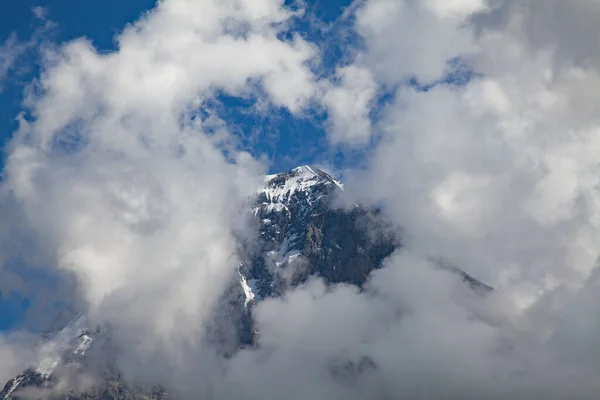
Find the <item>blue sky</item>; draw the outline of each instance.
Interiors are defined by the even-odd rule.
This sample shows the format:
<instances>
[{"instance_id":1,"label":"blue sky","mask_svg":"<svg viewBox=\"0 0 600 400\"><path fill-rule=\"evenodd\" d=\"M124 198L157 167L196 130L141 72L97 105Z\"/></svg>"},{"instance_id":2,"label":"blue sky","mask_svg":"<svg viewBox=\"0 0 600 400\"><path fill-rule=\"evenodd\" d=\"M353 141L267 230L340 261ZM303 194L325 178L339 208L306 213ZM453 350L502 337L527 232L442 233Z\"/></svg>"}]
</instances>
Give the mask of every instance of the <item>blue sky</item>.
<instances>
[{"instance_id":1,"label":"blue sky","mask_svg":"<svg viewBox=\"0 0 600 400\"><path fill-rule=\"evenodd\" d=\"M70 0L25 0L11 3L0 15L0 44L13 35L22 43L31 43L30 47L20 55L4 80L0 94L0 140L6 144L17 127L16 117L22 109L23 90L38 74L39 42L58 44L80 37L85 37L91 40L97 49L107 51L114 49L114 37L127 24L137 19L140 14L154 6L154 0L107 1L103 0L76 1ZM315 110L300 118L296 118L284 109L272 110L266 115L261 117L245 112L252 102L222 96L221 116L239 131L242 145L255 156L266 160L272 173L285 170L300 164L325 163L335 166L354 164L360 160L360 153L336 151L327 145L323 123L326 116L323 111ZM310 0L305 3L306 15L301 19L296 20L293 29L316 43L329 42L322 46L324 50L322 70L333 67L338 60L340 43L331 39L330 32L343 28L337 21L350 0ZM18 326L29 304L29 300L15 293L0 297L0 331ZM34 11L38 7L44 8L44 20L36 17ZM42 30L47 21L52 21L52 28ZM257 125L261 127L260 134L255 134ZM311 21L320 20L318 27Z\"/></svg>"},{"instance_id":2,"label":"blue sky","mask_svg":"<svg viewBox=\"0 0 600 400\"><path fill-rule=\"evenodd\" d=\"M14 4L0 15L0 44L13 33L22 41L29 40L44 23L36 18L31 10L37 7L44 7L46 18L57 25L43 34L43 39L58 43L65 42L80 37L89 38L97 49L107 51L114 49L114 37L126 24L135 21L141 13L152 8L156 2L149 0L111 1L94 0L81 2L66 0L24 0ZM263 126L268 125L273 134L245 140L245 144L255 156L262 155L267 157L272 172L284 170L299 164L322 162L338 166L347 162L349 157L327 149L322 124L325 115L316 114L299 120L283 110L272 110L268 120L255 120L243 113L249 104L232 99L225 99L223 113L227 120L246 132L259 123ZM335 22L351 2L350 0L308 0L305 6L306 16L297 21L293 29L318 44L326 40L331 42L324 46L324 67L333 66L339 53L339 44L332 40L324 30L339 28ZM0 139L5 141L17 127L15 117L21 109L22 93L24 86L37 75L37 48L31 48L26 54L22 55L7 77L3 90L0 94ZM308 22L309 18L319 20L322 25L318 28Z\"/></svg>"}]
</instances>

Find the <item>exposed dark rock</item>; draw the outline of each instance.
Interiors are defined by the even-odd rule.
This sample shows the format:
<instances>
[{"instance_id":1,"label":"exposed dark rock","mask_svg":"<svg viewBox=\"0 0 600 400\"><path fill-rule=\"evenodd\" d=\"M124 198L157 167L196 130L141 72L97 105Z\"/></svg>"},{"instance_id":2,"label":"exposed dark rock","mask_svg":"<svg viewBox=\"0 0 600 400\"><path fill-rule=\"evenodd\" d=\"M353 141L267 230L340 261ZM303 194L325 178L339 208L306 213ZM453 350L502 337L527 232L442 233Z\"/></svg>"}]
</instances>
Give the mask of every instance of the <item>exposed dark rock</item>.
<instances>
[{"instance_id":1,"label":"exposed dark rock","mask_svg":"<svg viewBox=\"0 0 600 400\"><path fill-rule=\"evenodd\" d=\"M371 271L380 266L384 258L392 253L398 242L393 236L385 233L384 224L377 211L356 207L349 211L335 207L335 198L342 193L341 184L322 171L305 166L269 178L264 190L260 192L253 210L260 234L260 247L247 263L249 267L244 272L248 280L254 280L258 296L263 297L280 294L289 287L303 282L310 276L321 276L327 283L343 282L362 285Z\"/></svg>"}]
</instances>

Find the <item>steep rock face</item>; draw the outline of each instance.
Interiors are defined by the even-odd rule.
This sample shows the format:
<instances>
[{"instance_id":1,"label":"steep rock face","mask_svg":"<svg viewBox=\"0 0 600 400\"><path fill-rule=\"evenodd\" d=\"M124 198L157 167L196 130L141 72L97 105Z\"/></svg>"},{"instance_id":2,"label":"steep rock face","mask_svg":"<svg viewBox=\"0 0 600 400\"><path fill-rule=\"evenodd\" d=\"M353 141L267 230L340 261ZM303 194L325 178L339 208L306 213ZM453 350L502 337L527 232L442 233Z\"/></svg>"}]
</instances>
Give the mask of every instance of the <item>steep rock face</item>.
<instances>
[{"instance_id":1,"label":"steep rock face","mask_svg":"<svg viewBox=\"0 0 600 400\"><path fill-rule=\"evenodd\" d=\"M343 185L321 170L307 166L302 166L285 173L267 176L265 187L259 192L253 211L260 235L258 250L248 258L241 270L256 299L280 294L289 287L305 281L310 276L319 276L329 283L346 282L362 286L371 271L380 266L383 259L392 253L397 243L392 236L387 234L384 225L377 212L356 206L350 211L339 209L334 206L335 196L343 192Z\"/></svg>"}]
</instances>

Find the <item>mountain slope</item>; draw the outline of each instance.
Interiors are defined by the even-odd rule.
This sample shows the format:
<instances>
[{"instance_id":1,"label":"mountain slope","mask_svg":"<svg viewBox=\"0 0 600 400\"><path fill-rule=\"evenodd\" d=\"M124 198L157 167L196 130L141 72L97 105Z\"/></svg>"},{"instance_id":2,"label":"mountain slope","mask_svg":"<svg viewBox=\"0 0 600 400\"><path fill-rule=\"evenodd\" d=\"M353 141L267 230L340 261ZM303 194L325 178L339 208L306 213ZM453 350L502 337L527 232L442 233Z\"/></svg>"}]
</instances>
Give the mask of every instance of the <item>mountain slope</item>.
<instances>
[{"instance_id":1,"label":"mountain slope","mask_svg":"<svg viewBox=\"0 0 600 400\"><path fill-rule=\"evenodd\" d=\"M259 235L257 242L248 243L241 252L242 262L238 269L238 278L223 296L223 306L217 314L209 332L217 343L221 343L224 355L230 354L242 345L254 345L256 333L253 327L252 312L253 306L264 298L281 295L288 289L305 281L312 276L319 276L329 283L345 282L361 286L372 270L381 266L383 260L400 245L399 240L390 234L378 210L370 210L356 206L349 210L338 209L335 205L336 196L343 194L343 185L323 171L309 166L301 166L290 171L265 177L265 184L251 201L250 210ZM75 395L73 382L61 383L56 376L69 376L69 371L85 371L88 352L97 351L107 333L89 329L84 315L73 315L69 318L62 315L45 336L44 356L37 367L26 371L7 383L0 393L0 400L19 399L27 397L37 398L43 392L51 398L70 399L131 399L135 398L158 399L168 398L162 389L155 387L133 388L124 383L116 369L109 367L101 372L103 383L84 390ZM474 287L487 288L475 279L456 269L463 279Z\"/></svg>"},{"instance_id":2,"label":"mountain slope","mask_svg":"<svg viewBox=\"0 0 600 400\"><path fill-rule=\"evenodd\" d=\"M314 275L322 277L329 283L345 282L361 285L370 271L379 266L384 258L394 250L396 243L392 236L384 234L383 221L378 220L377 213L357 206L348 211L334 207L335 196L343 191L343 185L324 172L308 166L302 166L288 172L266 177L265 187L259 193L253 209L260 237L258 250L244 263L243 274L256 289L257 298L280 294L290 285L294 286Z\"/></svg>"}]
</instances>

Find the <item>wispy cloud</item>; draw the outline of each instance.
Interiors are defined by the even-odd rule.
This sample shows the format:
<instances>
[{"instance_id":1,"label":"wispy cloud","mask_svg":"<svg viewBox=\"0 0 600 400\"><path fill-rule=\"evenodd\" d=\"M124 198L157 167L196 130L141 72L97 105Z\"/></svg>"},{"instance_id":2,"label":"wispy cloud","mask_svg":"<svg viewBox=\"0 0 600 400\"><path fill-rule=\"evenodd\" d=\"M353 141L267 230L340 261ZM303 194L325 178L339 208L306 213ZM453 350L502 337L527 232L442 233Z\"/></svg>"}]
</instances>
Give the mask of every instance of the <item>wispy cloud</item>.
<instances>
[{"instance_id":1,"label":"wispy cloud","mask_svg":"<svg viewBox=\"0 0 600 400\"><path fill-rule=\"evenodd\" d=\"M4 85L10 74L19 75L18 70L22 67L29 71L30 65L19 65L20 59L24 57L28 52L37 50L44 40L48 40L45 36L54 28L55 24L53 21L47 19L47 9L40 7L33 7L32 13L36 20L36 25L30 37L26 39L19 38L17 34L13 31L0 45L0 94L3 90Z\"/></svg>"},{"instance_id":2,"label":"wispy cloud","mask_svg":"<svg viewBox=\"0 0 600 400\"><path fill-rule=\"evenodd\" d=\"M2 91L4 82L8 75L10 70L13 68L17 60L27 49L27 45L19 41L16 34L12 33L0 46L0 92Z\"/></svg>"}]
</instances>

